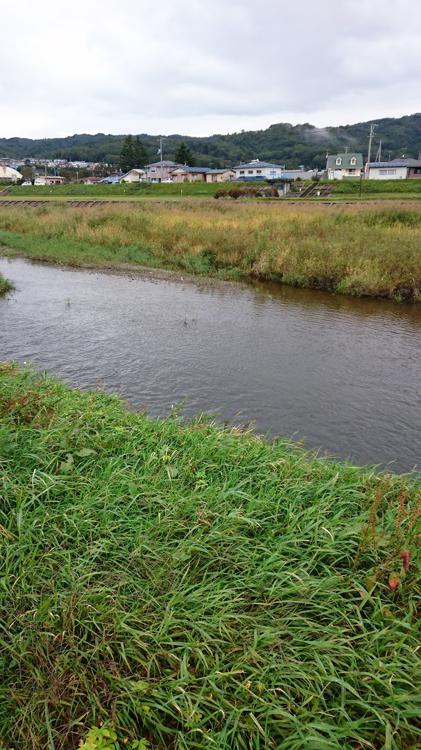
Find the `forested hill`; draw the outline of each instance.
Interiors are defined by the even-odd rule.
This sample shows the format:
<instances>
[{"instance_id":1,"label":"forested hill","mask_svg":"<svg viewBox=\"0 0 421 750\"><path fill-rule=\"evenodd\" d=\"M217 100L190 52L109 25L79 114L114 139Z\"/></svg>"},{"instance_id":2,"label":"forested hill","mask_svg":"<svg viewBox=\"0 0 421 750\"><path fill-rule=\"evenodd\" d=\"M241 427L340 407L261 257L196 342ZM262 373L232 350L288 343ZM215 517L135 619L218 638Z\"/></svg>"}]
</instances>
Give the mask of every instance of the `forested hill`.
<instances>
[{"instance_id":1,"label":"forested hill","mask_svg":"<svg viewBox=\"0 0 421 750\"><path fill-rule=\"evenodd\" d=\"M257 158L278 163L285 163L290 167L296 167L302 164L308 167L325 167L326 153L345 149L361 151L366 155L370 123L375 122L377 126L373 146L373 158L381 138L383 158L387 159L403 155L417 157L421 149L421 113L399 118L386 118L373 121L338 127L317 128L309 124L291 125L287 123L275 124L264 130L239 132L226 135L214 135L207 137L195 137L172 135L164 138L164 159L172 159L177 146L182 140L190 147L198 164L217 167ZM104 161L111 163L118 162L124 135L107 135L99 133L94 135L83 134L66 137L35 140L23 138L0 138L0 157L22 159L31 157L40 158L66 158L70 160ZM160 137L138 134L146 148L150 160L156 160Z\"/></svg>"}]
</instances>

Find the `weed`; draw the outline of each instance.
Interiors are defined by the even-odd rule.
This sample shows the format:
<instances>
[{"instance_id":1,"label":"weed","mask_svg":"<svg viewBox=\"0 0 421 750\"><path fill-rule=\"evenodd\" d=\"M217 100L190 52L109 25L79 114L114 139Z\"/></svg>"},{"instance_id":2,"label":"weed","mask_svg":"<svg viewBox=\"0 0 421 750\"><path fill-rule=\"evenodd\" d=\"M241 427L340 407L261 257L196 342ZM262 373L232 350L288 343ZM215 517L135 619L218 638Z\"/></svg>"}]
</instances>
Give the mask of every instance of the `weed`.
<instances>
[{"instance_id":1,"label":"weed","mask_svg":"<svg viewBox=\"0 0 421 750\"><path fill-rule=\"evenodd\" d=\"M2 409L0 452L0 666L0 736L5 746L21 750L49 747L65 750L81 747L143 749L147 743L156 750L244 750L322 748L407 750L418 742L418 629L416 613L420 590L416 573L419 488L415 477L394 477L309 455L282 438L270 444L252 434L220 429L204 418L186 427L177 415L160 422L125 410L117 399L100 392L80 394L46 377L5 365L0 370L0 403L13 407Z\"/></svg>"},{"instance_id":2,"label":"weed","mask_svg":"<svg viewBox=\"0 0 421 750\"><path fill-rule=\"evenodd\" d=\"M0 273L0 297L13 289L13 285L6 279Z\"/></svg>"}]
</instances>

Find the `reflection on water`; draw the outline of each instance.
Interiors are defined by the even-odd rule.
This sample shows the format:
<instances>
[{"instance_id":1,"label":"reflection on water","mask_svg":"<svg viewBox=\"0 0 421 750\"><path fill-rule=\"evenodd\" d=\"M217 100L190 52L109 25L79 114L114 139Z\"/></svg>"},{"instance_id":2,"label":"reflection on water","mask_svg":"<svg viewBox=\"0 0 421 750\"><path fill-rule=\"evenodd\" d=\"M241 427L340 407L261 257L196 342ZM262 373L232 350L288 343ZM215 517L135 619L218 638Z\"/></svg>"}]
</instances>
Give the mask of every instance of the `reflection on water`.
<instances>
[{"instance_id":1,"label":"reflection on water","mask_svg":"<svg viewBox=\"0 0 421 750\"><path fill-rule=\"evenodd\" d=\"M0 270L15 283L17 291L0 302L0 358L28 361L82 387L103 387L118 392L136 406L146 407L153 416L167 414L172 405L185 399L183 409L186 416L205 410L233 422L254 422L258 431L305 439L306 444L361 463L393 463L394 470L409 471L419 460L419 433L421 425L421 306L349 298L270 284L255 284L245 288L237 284L211 287L97 272L78 271L33 264L25 261L0 259Z\"/></svg>"}]
</instances>

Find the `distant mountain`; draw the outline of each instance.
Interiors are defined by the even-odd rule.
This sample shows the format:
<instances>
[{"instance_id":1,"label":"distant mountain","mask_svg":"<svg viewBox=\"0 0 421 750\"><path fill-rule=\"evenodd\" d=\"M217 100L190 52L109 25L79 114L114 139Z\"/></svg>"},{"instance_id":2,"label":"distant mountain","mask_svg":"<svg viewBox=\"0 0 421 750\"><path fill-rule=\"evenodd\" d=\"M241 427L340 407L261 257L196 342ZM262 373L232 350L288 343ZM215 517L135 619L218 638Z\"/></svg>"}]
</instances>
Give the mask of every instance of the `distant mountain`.
<instances>
[{"instance_id":1,"label":"distant mountain","mask_svg":"<svg viewBox=\"0 0 421 750\"><path fill-rule=\"evenodd\" d=\"M403 155L417 157L421 150L421 113L399 118L386 118L344 126L319 128L307 123L293 126L287 123L275 124L264 130L250 131L205 137L171 135L164 138L164 159L173 159L177 146L182 141L186 142L196 158L196 164L214 167L220 167L256 158L277 163L283 163L292 168L302 164L308 167L325 167L326 154L346 149L360 151L366 156L369 128L372 123L377 124L372 154L374 159L380 139L382 143L382 155L385 160ZM30 158L65 158L71 160L104 161L117 164L124 136L98 133L94 135L83 134L66 137L35 140L23 138L0 138L0 157L21 159ZM160 137L139 133L151 161L156 160Z\"/></svg>"}]
</instances>

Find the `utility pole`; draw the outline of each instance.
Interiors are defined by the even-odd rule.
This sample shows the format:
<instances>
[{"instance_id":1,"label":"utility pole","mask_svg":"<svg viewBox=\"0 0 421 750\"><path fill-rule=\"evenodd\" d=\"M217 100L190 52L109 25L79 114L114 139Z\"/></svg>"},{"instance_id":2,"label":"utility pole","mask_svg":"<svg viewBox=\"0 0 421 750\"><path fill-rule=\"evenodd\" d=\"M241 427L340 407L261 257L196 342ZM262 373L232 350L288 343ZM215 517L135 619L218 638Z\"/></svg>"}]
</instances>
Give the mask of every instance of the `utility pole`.
<instances>
[{"instance_id":1,"label":"utility pole","mask_svg":"<svg viewBox=\"0 0 421 750\"><path fill-rule=\"evenodd\" d=\"M370 129L368 147L367 165L370 163L371 155L372 139L373 141L374 131L376 127L376 125L375 124L371 124ZM368 165L366 170L367 172L368 170Z\"/></svg>"},{"instance_id":2,"label":"utility pole","mask_svg":"<svg viewBox=\"0 0 421 750\"><path fill-rule=\"evenodd\" d=\"M382 144L382 140L380 140L379 143L379 145L376 156L376 162L381 162Z\"/></svg>"}]
</instances>

